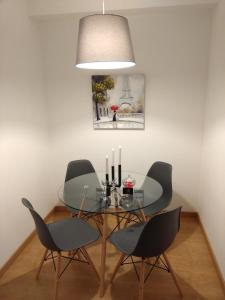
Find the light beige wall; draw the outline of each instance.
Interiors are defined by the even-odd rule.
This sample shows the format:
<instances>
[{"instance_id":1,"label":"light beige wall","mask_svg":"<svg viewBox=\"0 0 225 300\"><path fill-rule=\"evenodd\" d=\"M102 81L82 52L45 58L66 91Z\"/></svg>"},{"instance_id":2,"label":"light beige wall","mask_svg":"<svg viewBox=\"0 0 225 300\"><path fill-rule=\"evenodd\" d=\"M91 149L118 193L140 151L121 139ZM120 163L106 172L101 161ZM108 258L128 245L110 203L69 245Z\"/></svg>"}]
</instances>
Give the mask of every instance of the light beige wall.
<instances>
[{"instance_id":1,"label":"light beige wall","mask_svg":"<svg viewBox=\"0 0 225 300\"><path fill-rule=\"evenodd\" d=\"M44 47L47 87L51 127L51 133L52 161L54 169L54 180L52 184L52 194L64 180L66 165L70 160L84 158L90 159L98 170L104 170L104 157L114 146L123 145L123 168L145 174L152 163L157 160L164 160L173 164L174 204L181 203L185 210L196 209L199 186L199 168L202 136L203 108L207 79L208 55L211 18L211 8L192 7L153 9L145 14L135 14L129 17L130 26L136 55L137 65L135 69L121 72L133 72L144 73L146 77L146 119L145 130L141 131L93 131L92 120L91 83L90 78L93 72L77 70L74 66L75 58L78 19L69 16L51 19L42 23L42 40Z\"/></svg>"},{"instance_id":2,"label":"light beige wall","mask_svg":"<svg viewBox=\"0 0 225 300\"><path fill-rule=\"evenodd\" d=\"M44 97L44 91L42 65L42 56L41 52L38 27L27 16L27 4L25 0L2 0L0 3L0 51L0 242L0 267L12 254L28 235L34 227L31 217L21 203L21 197L25 196L29 198L37 209L44 215L48 212L53 205L48 196L48 178L47 174L48 168L48 142L46 105Z\"/></svg>"},{"instance_id":3,"label":"light beige wall","mask_svg":"<svg viewBox=\"0 0 225 300\"><path fill-rule=\"evenodd\" d=\"M201 173L200 200L199 207L200 215L221 268L225 279L225 229L225 1L221 1L214 13L213 20L210 61L208 89L205 111L205 120L203 146Z\"/></svg>"}]
</instances>

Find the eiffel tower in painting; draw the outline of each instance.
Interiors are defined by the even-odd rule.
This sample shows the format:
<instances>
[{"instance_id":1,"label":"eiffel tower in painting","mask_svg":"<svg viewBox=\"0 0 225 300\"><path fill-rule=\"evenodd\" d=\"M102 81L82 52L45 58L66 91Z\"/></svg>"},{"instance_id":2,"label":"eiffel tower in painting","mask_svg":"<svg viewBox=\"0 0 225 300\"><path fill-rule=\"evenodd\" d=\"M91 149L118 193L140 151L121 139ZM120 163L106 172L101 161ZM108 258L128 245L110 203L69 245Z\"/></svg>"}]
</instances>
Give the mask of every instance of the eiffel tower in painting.
<instances>
[{"instance_id":1,"label":"eiffel tower in painting","mask_svg":"<svg viewBox=\"0 0 225 300\"><path fill-rule=\"evenodd\" d=\"M134 102L134 98L131 94L130 84L129 80L129 76L127 75L128 76L123 76L122 81L123 79L122 86L122 94L119 100L119 105L122 109L123 106L132 106Z\"/></svg>"}]
</instances>

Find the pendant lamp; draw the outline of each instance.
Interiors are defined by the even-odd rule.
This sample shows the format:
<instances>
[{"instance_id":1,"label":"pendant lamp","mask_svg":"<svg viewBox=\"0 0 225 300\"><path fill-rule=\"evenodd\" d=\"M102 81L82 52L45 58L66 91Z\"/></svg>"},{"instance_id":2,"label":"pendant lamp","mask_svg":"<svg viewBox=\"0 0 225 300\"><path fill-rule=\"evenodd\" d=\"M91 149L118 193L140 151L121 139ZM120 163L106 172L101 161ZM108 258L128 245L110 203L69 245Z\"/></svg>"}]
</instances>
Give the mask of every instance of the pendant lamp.
<instances>
[{"instance_id":1,"label":"pendant lamp","mask_svg":"<svg viewBox=\"0 0 225 300\"><path fill-rule=\"evenodd\" d=\"M111 14L105 14L104 4L104 0L103 1L103 13L99 14L91 15L81 18L79 24L78 42L77 53L76 67L84 69L117 69L128 68L134 66L135 62L131 38L129 29L128 20L123 16Z\"/></svg>"}]
</instances>

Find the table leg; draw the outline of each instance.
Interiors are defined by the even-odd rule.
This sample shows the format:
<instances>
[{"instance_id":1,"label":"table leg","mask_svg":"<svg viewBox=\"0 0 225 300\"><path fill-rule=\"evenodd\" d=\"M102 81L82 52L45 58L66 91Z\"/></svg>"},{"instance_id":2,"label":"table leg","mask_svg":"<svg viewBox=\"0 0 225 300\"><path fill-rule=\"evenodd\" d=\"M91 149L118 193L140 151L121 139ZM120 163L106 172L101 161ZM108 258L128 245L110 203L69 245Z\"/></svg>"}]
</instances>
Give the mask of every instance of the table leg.
<instances>
[{"instance_id":1,"label":"table leg","mask_svg":"<svg viewBox=\"0 0 225 300\"><path fill-rule=\"evenodd\" d=\"M148 221L147 220L147 219L144 212L142 208L141 207L140 212L144 222Z\"/></svg>"},{"instance_id":2,"label":"table leg","mask_svg":"<svg viewBox=\"0 0 225 300\"><path fill-rule=\"evenodd\" d=\"M121 226L120 228L120 217L118 211L119 213L119 211L118 207L115 207L115 209L117 212L116 216L117 222L117 227L118 225L117 230L120 230Z\"/></svg>"},{"instance_id":3,"label":"table leg","mask_svg":"<svg viewBox=\"0 0 225 300\"><path fill-rule=\"evenodd\" d=\"M102 245L101 262L100 280L100 297L102 297L104 296L105 282L105 276L106 258L106 252L107 234L107 214L103 214L103 224L102 241Z\"/></svg>"},{"instance_id":4,"label":"table leg","mask_svg":"<svg viewBox=\"0 0 225 300\"><path fill-rule=\"evenodd\" d=\"M145 272L145 261L142 257L141 268L140 267L139 283L139 291L138 300L143 300L144 294L144 288Z\"/></svg>"}]
</instances>

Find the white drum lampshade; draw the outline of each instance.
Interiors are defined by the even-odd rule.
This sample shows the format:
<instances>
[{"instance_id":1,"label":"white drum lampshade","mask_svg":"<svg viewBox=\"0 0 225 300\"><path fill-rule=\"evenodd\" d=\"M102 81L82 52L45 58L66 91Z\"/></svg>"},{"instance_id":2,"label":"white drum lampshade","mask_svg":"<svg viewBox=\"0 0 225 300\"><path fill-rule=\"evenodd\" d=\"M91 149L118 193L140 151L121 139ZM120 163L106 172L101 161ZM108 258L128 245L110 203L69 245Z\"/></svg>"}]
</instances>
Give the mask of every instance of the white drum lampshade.
<instances>
[{"instance_id":1,"label":"white drum lampshade","mask_svg":"<svg viewBox=\"0 0 225 300\"><path fill-rule=\"evenodd\" d=\"M80 19L78 39L77 56L76 66L79 68L88 69L118 69L131 67L135 65L135 62L132 44L129 28L128 21L125 17L117 15L107 14L97 14L84 17Z\"/></svg>"}]
</instances>

